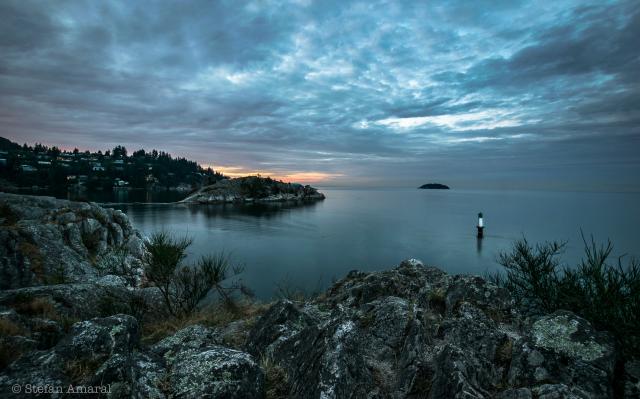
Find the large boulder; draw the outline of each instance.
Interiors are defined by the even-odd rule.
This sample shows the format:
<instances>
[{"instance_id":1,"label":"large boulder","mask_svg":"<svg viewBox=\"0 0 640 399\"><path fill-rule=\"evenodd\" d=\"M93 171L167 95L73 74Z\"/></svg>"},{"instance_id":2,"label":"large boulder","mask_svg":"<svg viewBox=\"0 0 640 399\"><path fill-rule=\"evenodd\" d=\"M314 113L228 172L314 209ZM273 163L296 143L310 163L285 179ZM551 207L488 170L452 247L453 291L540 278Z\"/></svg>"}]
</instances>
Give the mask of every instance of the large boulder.
<instances>
[{"instance_id":1,"label":"large boulder","mask_svg":"<svg viewBox=\"0 0 640 399\"><path fill-rule=\"evenodd\" d=\"M264 393L263 372L252 356L247 353L218 345L219 338L215 330L200 326L192 326L179 331L150 348L140 345L140 330L136 318L123 314L100 318L94 318L73 324L67 334L52 348L37 350L33 345L29 351L0 372L0 393L8 393L13 385L25 386L29 384L36 386L66 387L70 385L88 387L103 387L109 391L102 396L112 398L198 398L202 397L227 398L262 398ZM18 316L9 312L3 312L0 316L7 319L18 320Z\"/></svg>"},{"instance_id":2,"label":"large boulder","mask_svg":"<svg viewBox=\"0 0 640 399\"><path fill-rule=\"evenodd\" d=\"M106 276L92 283L73 283L21 288L17 289L0 291L0 308L14 309L18 313L26 317L72 318L78 320L83 320L95 317L111 315L121 313L137 316L144 312L162 313L159 290L155 287L132 289L117 276Z\"/></svg>"},{"instance_id":3,"label":"large boulder","mask_svg":"<svg viewBox=\"0 0 640 399\"><path fill-rule=\"evenodd\" d=\"M613 342L608 335L595 331L588 322L569 312L561 312L538 319L524 319L514 311L512 298L502 289L478 277L448 275L441 271L414 260L403 262L397 269L373 273L352 272L314 301L307 303L280 301L262 316L250 333L246 349L255 356L265 356L284 369L289 381L289 397L330 398L352 397L357 398L481 398L580 397L612 397L614 351Z\"/></svg>"},{"instance_id":4,"label":"large boulder","mask_svg":"<svg viewBox=\"0 0 640 399\"><path fill-rule=\"evenodd\" d=\"M134 229L126 216L120 211L101 207L92 203L73 202L54 198L0 193L0 290L45 284L53 284L94 281L104 274L112 273L115 267L119 273L129 275L130 284L137 284L141 278L141 259L144 250L142 236Z\"/></svg>"},{"instance_id":5,"label":"large boulder","mask_svg":"<svg viewBox=\"0 0 640 399\"><path fill-rule=\"evenodd\" d=\"M151 348L152 353L163 358L167 369L170 392L173 397L188 398L210 397L215 398L263 398L264 380L263 372L252 356L247 353L218 345L223 340L217 330L197 325L186 328L163 340Z\"/></svg>"},{"instance_id":6,"label":"large boulder","mask_svg":"<svg viewBox=\"0 0 640 399\"><path fill-rule=\"evenodd\" d=\"M104 396L117 398L132 397L142 397L163 398L164 394L159 390L164 373L160 363L152 361L149 357L139 351L139 329L136 319L127 315L116 315L105 318L97 318L76 323L71 328L69 334L51 349L31 351L12 363L0 375L0 392L10 392L11 386L18 385L24 387L28 384L35 386L67 387L70 385L88 387L103 387L110 392Z\"/></svg>"}]
</instances>

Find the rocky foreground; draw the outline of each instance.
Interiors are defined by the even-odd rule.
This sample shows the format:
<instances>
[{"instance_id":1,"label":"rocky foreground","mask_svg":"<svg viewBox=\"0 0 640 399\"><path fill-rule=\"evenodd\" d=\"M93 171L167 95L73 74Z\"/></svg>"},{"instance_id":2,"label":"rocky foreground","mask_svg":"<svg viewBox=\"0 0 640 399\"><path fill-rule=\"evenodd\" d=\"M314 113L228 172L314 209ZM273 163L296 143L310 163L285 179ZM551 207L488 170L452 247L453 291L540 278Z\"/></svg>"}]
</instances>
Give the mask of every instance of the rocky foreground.
<instances>
[{"instance_id":1,"label":"rocky foreground","mask_svg":"<svg viewBox=\"0 0 640 399\"><path fill-rule=\"evenodd\" d=\"M96 255L79 240L50 240L38 248L43 258L63 253L74 259L74 281L36 286L38 272L27 280L14 279L10 288L0 292L0 397L9 397L13 386L51 387L42 396L65 397L69 386L100 393L100 389L109 389L100 395L115 398L579 398L639 397L638 363L617 364L615 343L607 333L596 331L586 320L564 311L538 317L525 318L516 310L508 293L481 278L470 276L454 276L411 259L388 271L368 273L353 271L315 299L302 302L283 300L267 305L262 313L217 326L190 325L151 344L141 339L146 325L167 317L158 306L157 293L153 287L142 288L141 280L89 269L115 249L106 218L100 225L108 231ZM40 214L32 209L2 222L3 268L31 266L30 254L6 243L8 231L50 231L53 237L65 230L53 215L73 213L78 228L90 217L94 205L80 205L43 199ZM23 203L38 209L34 199L1 196L0 206ZM47 227L37 227L38 214ZM86 271L87 280L81 282L80 271ZM135 260L124 264L136 270ZM142 261L138 254L128 254L132 259ZM50 391L63 386L64 393ZM128 237L138 236L130 229Z\"/></svg>"},{"instance_id":2,"label":"rocky foreground","mask_svg":"<svg viewBox=\"0 0 640 399\"><path fill-rule=\"evenodd\" d=\"M321 200L326 199L324 195L311 186L292 183L286 183L268 178L263 178L254 176L231 179L224 179L219 181L212 185L204 187L189 196L182 201L183 203L202 204L243 203L252 202L304 202Z\"/></svg>"},{"instance_id":3,"label":"rocky foreground","mask_svg":"<svg viewBox=\"0 0 640 399\"><path fill-rule=\"evenodd\" d=\"M0 193L0 289L18 288L28 286L59 283L97 281L107 270L101 270L110 266L109 262L114 255L122 252L126 266L131 273L141 276L140 261L144 248L142 236L132 226L126 215L120 211L101 207L95 204L68 201L45 197Z\"/></svg>"}]
</instances>

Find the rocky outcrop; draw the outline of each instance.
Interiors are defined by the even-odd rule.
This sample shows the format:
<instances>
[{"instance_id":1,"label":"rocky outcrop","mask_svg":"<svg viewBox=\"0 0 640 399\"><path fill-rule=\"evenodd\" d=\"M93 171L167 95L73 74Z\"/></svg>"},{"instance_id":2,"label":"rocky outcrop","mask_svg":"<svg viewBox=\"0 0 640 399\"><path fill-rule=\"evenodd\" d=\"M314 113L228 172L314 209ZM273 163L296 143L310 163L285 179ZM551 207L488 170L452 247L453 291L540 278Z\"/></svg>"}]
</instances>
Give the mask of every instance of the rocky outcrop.
<instances>
[{"instance_id":1,"label":"rocky outcrop","mask_svg":"<svg viewBox=\"0 0 640 399\"><path fill-rule=\"evenodd\" d=\"M247 353L218 345L215 331L201 326L192 326L178 332L150 348L143 348L140 343L140 329L136 319L127 315L121 314L74 323L68 334L53 347L45 350L32 350L19 358L0 374L0 393L8 393L15 384L24 388L28 384L39 386L62 387L66 390L68 385L94 389L94 392L110 398L200 398L205 397L239 399L263 398L264 386L263 372L254 358Z\"/></svg>"},{"instance_id":2,"label":"rocky outcrop","mask_svg":"<svg viewBox=\"0 0 640 399\"><path fill-rule=\"evenodd\" d=\"M131 285L140 279L140 259L144 250L142 237L132 226L126 215L120 211L101 207L95 204L74 202L47 197L29 196L0 193L0 289L16 288L36 285L94 281L106 274L114 272L113 268L121 269L118 274L129 275Z\"/></svg>"},{"instance_id":3,"label":"rocky outcrop","mask_svg":"<svg viewBox=\"0 0 640 399\"><path fill-rule=\"evenodd\" d=\"M612 339L607 334L597 332L584 320L568 312L560 312L537 319L523 319L514 310L512 300L506 292L478 277L451 276L435 268L425 267L417 261L407 261L394 270L377 273L353 272L333 286L324 296L305 304L282 301L274 305L258 322L251 333L247 346L248 351L257 356L267 356L285 369L290 381L290 397L326 398L491 398L611 397L615 355Z\"/></svg>"},{"instance_id":4,"label":"rocky outcrop","mask_svg":"<svg viewBox=\"0 0 640 399\"><path fill-rule=\"evenodd\" d=\"M268 178L264 178L252 176L233 179L224 179L219 181L212 185L203 188L192 194L182 201L183 203L206 204L213 204L259 202L302 202L320 200L326 199L324 195L311 186L305 186L293 183L286 183Z\"/></svg>"},{"instance_id":5,"label":"rocky outcrop","mask_svg":"<svg viewBox=\"0 0 640 399\"><path fill-rule=\"evenodd\" d=\"M177 332L174 336L169 337L152 347L152 352L162 357L166 367L169 384L177 397L192 398L210 397L239 398L263 398L264 375L262 371L252 356L247 353L218 345L220 339L216 331L197 325Z\"/></svg>"},{"instance_id":6,"label":"rocky outcrop","mask_svg":"<svg viewBox=\"0 0 640 399\"><path fill-rule=\"evenodd\" d=\"M527 318L515 308L514 301L506 291L478 277L449 274L411 259L391 270L369 273L353 271L318 297L305 303L283 300L271 305L259 319L241 320L214 328L193 324L151 346L141 343L141 325L166 317L157 288L137 285L136 262L140 262L142 241L123 214L93 205L49 199L0 194L0 246L3 272L10 278L9 289L0 290L0 398L8 395L13 386L79 387L108 398L281 398L500 398L504 399L609 398L619 393L634 398L640 390L638 361L617 364L615 343L607 333L596 331L589 322L567 311ZM55 264L62 264L66 283L36 285L57 274ZM32 244L43 257L24 250Z\"/></svg>"}]
</instances>

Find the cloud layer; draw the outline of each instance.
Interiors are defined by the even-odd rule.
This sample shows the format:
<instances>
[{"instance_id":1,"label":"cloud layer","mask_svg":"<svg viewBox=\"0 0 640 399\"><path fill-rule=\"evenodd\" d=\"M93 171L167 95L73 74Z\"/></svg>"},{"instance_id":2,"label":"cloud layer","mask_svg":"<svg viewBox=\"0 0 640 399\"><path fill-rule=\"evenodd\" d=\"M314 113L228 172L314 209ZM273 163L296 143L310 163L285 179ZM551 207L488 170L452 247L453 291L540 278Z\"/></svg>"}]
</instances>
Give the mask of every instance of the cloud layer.
<instances>
[{"instance_id":1,"label":"cloud layer","mask_svg":"<svg viewBox=\"0 0 640 399\"><path fill-rule=\"evenodd\" d=\"M234 173L257 172L328 184L411 185L437 179L461 186L640 189L640 55L636 43L640 35L640 4L636 1L551 2L535 1L368 2L318 1L60 2L0 1L0 135L22 142L41 142L68 147L103 149L122 143L131 148L159 148Z\"/></svg>"}]
</instances>

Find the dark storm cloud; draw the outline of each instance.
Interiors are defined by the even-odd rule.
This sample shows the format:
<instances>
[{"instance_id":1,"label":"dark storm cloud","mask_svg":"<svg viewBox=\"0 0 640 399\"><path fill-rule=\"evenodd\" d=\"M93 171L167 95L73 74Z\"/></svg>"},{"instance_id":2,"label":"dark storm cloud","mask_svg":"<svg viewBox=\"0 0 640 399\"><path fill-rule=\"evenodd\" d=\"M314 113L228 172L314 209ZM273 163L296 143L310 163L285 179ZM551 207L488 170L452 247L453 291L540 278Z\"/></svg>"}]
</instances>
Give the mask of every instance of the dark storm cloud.
<instances>
[{"instance_id":1,"label":"dark storm cloud","mask_svg":"<svg viewBox=\"0 0 640 399\"><path fill-rule=\"evenodd\" d=\"M585 187L613 181L614 186L637 189L640 161L632 146L638 143L640 62L635 44L640 34L640 7L636 1L539 3L526 1L458 1L423 4L419 2L273 1L115 2L73 1L66 2L0 1L0 134L15 140L103 150L120 143L132 147L159 148L234 172L263 171L279 175L324 174L337 184L412 184L439 177L465 186L486 182L569 181Z\"/></svg>"}]
</instances>

